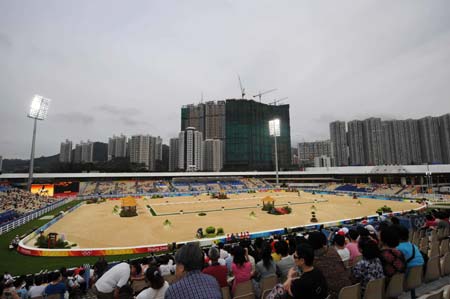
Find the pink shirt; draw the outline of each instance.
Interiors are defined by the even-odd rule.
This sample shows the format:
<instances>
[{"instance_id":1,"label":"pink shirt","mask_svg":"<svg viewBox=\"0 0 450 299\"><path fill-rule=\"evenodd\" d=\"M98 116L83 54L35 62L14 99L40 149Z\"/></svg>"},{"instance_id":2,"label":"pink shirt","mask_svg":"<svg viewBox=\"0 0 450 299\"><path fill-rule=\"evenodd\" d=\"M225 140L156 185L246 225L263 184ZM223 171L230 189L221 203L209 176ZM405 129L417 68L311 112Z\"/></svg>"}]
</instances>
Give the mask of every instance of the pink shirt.
<instances>
[{"instance_id":1,"label":"pink shirt","mask_svg":"<svg viewBox=\"0 0 450 299\"><path fill-rule=\"evenodd\" d=\"M248 281L252 278L251 277L252 266L250 262L245 262L243 266L241 267L240 267L234 263L232 263L232 271L235 278L233 283L232 292L234 293L237 284Z\"/></svg>"},{"instance_id":2,"label":"pink shirt","mask_svg":"<svg viewBox=\"0 0 450 299\"><path fill-rule=\"evenodd\" d=\"M354 262L354 258L361 255L360 250L359 252L358 244L356 243L351 242L347 244L346 247L350 252L350 257L349 262L352 263Z\"/></svg>"}]
</instances>

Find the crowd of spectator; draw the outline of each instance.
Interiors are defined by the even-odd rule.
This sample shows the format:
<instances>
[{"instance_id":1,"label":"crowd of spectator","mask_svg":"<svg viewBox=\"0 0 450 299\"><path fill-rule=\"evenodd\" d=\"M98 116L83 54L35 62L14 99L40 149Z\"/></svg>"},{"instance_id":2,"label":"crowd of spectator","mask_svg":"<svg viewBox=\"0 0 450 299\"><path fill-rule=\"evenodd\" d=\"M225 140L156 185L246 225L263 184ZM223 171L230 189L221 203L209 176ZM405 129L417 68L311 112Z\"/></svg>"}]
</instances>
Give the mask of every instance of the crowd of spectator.
<instances>
[{"instance_id":1,"label":"crowd of spectator","mask_svg":"<svg viewBox=\"0 0 450 299\"><path fill-rule=\"evenodd\" d=\"M331 231L316 231L278 236L274 236L268 239L243 240L233 244L218 244L206 249L201 249L197 243L189 243L178 249L174 255L169 254L149 257L131 262L122 262L109 268L105 260L101 257L89 274L91 291L100 299L110 299L115 298L130 299L134 296L140 299L165 298L190 298L207 299L222 298L224 289L235 295L240 285L250 284L256 299L264 294L264 298L337 298L341 289L360 282L362 297L369 281L384 278L387 286L390 279L398 273L407 273L410 268L426 264L427 254L420 251L419 247L410 242L410 232L395 216L374 225L365 223L348 228L344 227ZM81 294L85 289L85 274L82 267L71 271L63 269L58 272L32 277L21 277L14 279L6 272L0 285L3 298L24 299L53 294L76 296ZM423 229L445 229L448 233L450 225L447 212L435 212L439 218L428 221ZM277 282L269 292L262 285L262 281L273 276Z\"/></svg>"},{"instance_id":2,"label":"crowd of spectator","mask_svg":"<svg viewBox=\"0 0 450 299\"><path fill-rule=\"evenodd\" d=\"M15 211L15 217L19 217L22 215L32 211L46 206L54 201L54 199L46 196L43 196L19 189L11 188L4 191L0 192L0 214L11 211ZM12 219L4 219L2 222L10 221Z\"/></svg>"}]
</instances>

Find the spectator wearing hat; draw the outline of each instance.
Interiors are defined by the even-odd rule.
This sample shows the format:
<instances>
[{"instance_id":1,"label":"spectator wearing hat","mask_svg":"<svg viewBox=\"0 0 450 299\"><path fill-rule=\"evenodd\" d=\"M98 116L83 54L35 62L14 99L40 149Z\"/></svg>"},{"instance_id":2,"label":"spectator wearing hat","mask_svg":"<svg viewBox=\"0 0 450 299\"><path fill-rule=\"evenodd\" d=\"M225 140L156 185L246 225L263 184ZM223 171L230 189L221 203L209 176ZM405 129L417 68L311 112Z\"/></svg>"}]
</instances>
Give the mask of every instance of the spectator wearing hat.
<instances>
[{"instance_id":1,"label":"spectator wearing hat","mask_svg":"<svg viewBox=\"0 0 450 299\"><path fill-rule=\"evenodd\" d=\"M168 282L164 280L157 266L152 266L147 269L145 273L145 280L149 283L150 287L140 292L136 299L164 299L165 294L169 287Z\"/></svg>"},{"instance_id":2,"label":"spectator wearing hat","mask_svg":"<svg viewBox=\"0 0 450 299\"><path fill-rule=\"evenodd\" d=\"M218 261L220 257L220 253L218 249L215 247L211 247L208 252L209 260L210 258L211 265L205 268L202 272L212 276L218 281L220 288L228 286L227 281L227 277L228 271L226 266L220 264Z\"/></svg>"},{"instance_id":3,"label":"spectator wearing hat","mask_svg":"<svg viewBox=\"0 0 450 299\"><path fill-rule=\"evenodd\" d=\"M222 299L222 294L219 285L216 279L210 275L205 274L201 272L204 262L203 250L195 243L188 243L178 250L175 255L176 270L175 274L178 280L169 287L165 295L165 299Z\"/></svg>"}]
</instances>

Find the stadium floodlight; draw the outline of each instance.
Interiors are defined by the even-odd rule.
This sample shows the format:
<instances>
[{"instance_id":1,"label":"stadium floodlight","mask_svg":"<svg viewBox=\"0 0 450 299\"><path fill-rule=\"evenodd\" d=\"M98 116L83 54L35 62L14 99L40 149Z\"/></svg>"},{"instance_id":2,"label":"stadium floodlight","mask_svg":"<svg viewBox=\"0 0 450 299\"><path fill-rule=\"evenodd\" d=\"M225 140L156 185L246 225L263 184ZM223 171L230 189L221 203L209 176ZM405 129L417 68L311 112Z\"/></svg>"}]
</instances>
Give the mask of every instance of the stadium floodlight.
<instances>
[{"instance_id":1,"label":"stadium floodlight","mask_svg":"<svg viewBox=\"0 0 450 299\"><path fill-rule=\"evenodd\" d=\"M277 141L277 137L280 137L280 120L278 119L274 119L269 121L269 135L274 137L275 149L275 161L276 181L276 187L279 187L279 183L278 166L278 158Z\"/></svg>"},{"instance_id":2,"label":"stadium floodlight","mask_svg":"<svg viewBox=\"0 0 450 299\"><path fill-rule=\"evenodd\" d=\"M29 170L29 174L27 186L27 190L31 190L31 186L33 177L34 159L35 145L36 134L37 120L44 120L47 116L49 104L50 100L38 95L35 95L32 101L29 112L27 117L34 119L33 133L32 142L30 162Z\"/></svg>"}]
</instances>

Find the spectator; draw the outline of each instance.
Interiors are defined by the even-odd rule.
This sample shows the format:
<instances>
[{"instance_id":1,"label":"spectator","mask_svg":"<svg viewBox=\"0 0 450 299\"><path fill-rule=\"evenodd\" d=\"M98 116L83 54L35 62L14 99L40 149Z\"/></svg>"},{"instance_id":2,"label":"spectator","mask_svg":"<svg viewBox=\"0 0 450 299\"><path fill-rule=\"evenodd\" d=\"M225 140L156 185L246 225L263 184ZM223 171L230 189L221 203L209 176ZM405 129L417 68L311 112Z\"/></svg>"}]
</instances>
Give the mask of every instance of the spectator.
<instances>
[{"instance_id":1,"label":"spectator","mask_svg":"<svg viewBox=\"0 0 450 299\"><path fill-rule=\"evenodd\" d=\"M93 288L94 293L96 294L99 299L119 298L119 294L120 288L124 287L128 282L130 276L140 272L141 269L138 263L129 264L124 262L115 266L103 274L101 278L97 280Z\"/></svg>"},{"instance_id":2,"label":"spectator","mask_svg":"<svg viewBox=\"0 0 450 299\"><path fill-rule=\"evenodd\" d=\"M173 260L171 256L167 254L165 255L160 257L159 259L160 267L159 265L159 270L162 275L163 276L170 275L174 273L175 273L175 265Z\"/></svg>"},{"instance_id":3,"label":"spectator","mask_svg":"<svg viewBox=\"0 0 450 299\"><path fill-rule=\"evenodd\" d=\"M428 229L429 228L435 228L437 226L437 222L434 217L430 214L427 214L425 217L426 221L423 227L424 228Z\"/></svg>"},{"instance_id":4,"label":"spectator","mask_svg":"<svg viewBox=\"0 0 450 299\"><path fill-rule=\"evenodd\" d=\"M44 285L42 285L42 277L39 275L34 278L34 285L30 287L30 288L28 292L28 297L31 298L42 296L43 296L44 291L46 286Z\"/></svg>"},{"instance_id":5,"label":"spectator","mask_svg":"<svg viewBox=\"0 0 450 299\"><path fill-rule=\"evenodd\" d=\"M100 278L107 269L108 268L108 264L104 256L100 256L98 260L93 266L95 275L97 279Z\"/></svg>"},{"instance_id":6,"label":"spectator","mask_svg":"<svg viewBox=\"0 0 450 299\"><path fill-rule=\"evenodd\" d=\"M237 284L245 282L250 280L253 275L251 263L248 261L247 256L246 250L240 246L236 246L233 251L234 255L232 266L232 271L234 278L232 289L233 294Z\"/></svg>"},{"instance_id":7,"label":"spectator","mask_svg":"<svg viewBox=\"0 0 450 299\"><path fill-rule=\"evenodd\" d=\"M277 269L276 264L273 260L273 258L271 254L273 252L270 246L271 245L267 243L263 245L262 252L262 260L257 263L256 266L256 271L255 275L258 280L273 275L277 275Z\"/></svg>"},{"instance_id":8,"label":"spectator","mask_svg":"<svg viewBox=\"0 0 450 299\"><path fill-rule=\"evenodd\" d=\"M203 266L203 252L197 244L189 243L177 251L175 256L176 268L176 275L179 280L169 287L165 295L165 299L218 299L222 298L222 294L219 285L214 277L201 273L201 270Z\"/></svg>"},{"instance_id":9,"label":"spectator","mask_svg":"<svg viewBox=\"0 0 450 299\"><path fill-rule=\"evenodd\" d=\"M349 241L346 245L346 247L349 251L350 252L349 265L353 265L355 261L355 258L361 255L360 250L359 252L358 244L357 240L359 236L358 231L351 229L353 230L349 230L348 235Z\"/></svg>"},{"instance_id":10,"label":"spectator","mask_svg":"<svg viewBox=\"0 0 450 299\"><path fill-rule=\"evenodd\" d=\"M336 234L334 238L334 242L335 248L345 265L347 266L349 262L350 256L350 252L345 246L345 238L344 236L340 234Z\"/></svg>"},{"instance_id":11,"label":"spectator","mask_svg":"<svg viewBox=\"0 0 450 299\"><path fill-rule=\"evenodd\" d=\"M403 226L399 225L394 227L398 230L398 232L400 243L397 248L403 255L405 259L407 269L416 266L420 266L424 264L424 260L421 253L419 248L415 245L409 242L409 232L407 228Z\"/></svg>"},{"instance_id":12,"label":"spectator","mask_svg":"<svg viewBox=\"0 0 450 299\"><path fill-rule=\"evenodd\" d=\"M321 232L313 232L308 235L308 240L314 250L314 268L316 268L322 272L328 284L328 288L331 298L338 298L339 291L344 287L351 285L350 275L336 250L332 247L328 247L326 236Z\"/></svg>"},{"instance_id":13,"label":"spectator","mask_svg":"<svg viewBox=\"0 0 450 299\"><path fill-rule=\"evenodd\" d=\"M224 249L224 244L225 243L221 242L217 244L219 245L218 246L220 251L220 258L224 260L228 257L229 253Z\"/></svg>"},{"instance_id":14,"label":"spectator","mask_svg":"<svg viewBox=\"0 0 450 299\"><path fill-rule=\"evenodd\" d=\"M140 292L136 299L164 299L165 294L169 287L168 282L164 280L157 266L152 266L147 269L145 273L146 281L149 283L150 287Z\"/></svg>"},{"instance_id":15,"label":"spectator","mask_svg":"<svg viewBox=\"0 0 450 299\"><path fill-rule=\"evenodd\" d=\"M221 288L224 287L228 286L227 279L227 277L228 271L226 266L222 265L218 262L220 255L219 250L215 247L211 247L208 252L208 255L210 259L211 263L211 265L205 268L202 272L211 276L215 277Z\"/></svg>"},{"instance_id":16,"label":"spectator","mask_svg":"<svg viewBox=\"0 0 450 299\"><path fill-rule=\"evenodd\" d=\"M45 294L47 295L60 294L61 298L62 299L64 299L64 295L66 291L67 291L66 286L62 281L62 276L60 272L52 272L49 277L50 281L50 282L46 287L44 291Z\"/></svg>"},{"instance_id":17,"label":"spectator","mask_svg":"<svg viewBox=\"0 0 450 299\"><path fill-rule=\"evenodd\" d=\"M402 253L396 248L399 244L399 236L398 232L395 227L391 226L384 229L380 231L381 251L380 259L382 263L384 273L387 279L390 279L394 274L399 273L404 273L406 269L405 259Z\"/></svg>"},{"instance_id":18,"label":"spectator","mask_svg":"<svg viewBox=\"0 0 450 299\"><path fill-rule=\"evenodd\" d=\"M355 283L359 282L361 285L362 298L364 296L364 292L367 285L369 281L380 278L384 278L383 268L380 259L380 250L377 243L373 240L367 237L361 237L358 243L360 249L362 253L362 259L353 266L352 271L352 278Z\"/></svg>"},{"instance_id":19,"label":"spectator","mask_svg":"<svg viewBox=\"0 0 450 299\"><path fill-rule=\"evenodd\" d=\"M281 255L281 259L276 264L280 272L281 282L283 282L286 280L289 270L293 267L295 267L295 262L292 256L288 255L289 251L289 248L287 242L283 240L278 242L277 241L278 246L276 246L277 254Z\"/></svg>"},{"instance_id":20,"label":"spectator","mask_svg":"<svg viewBox=\"0 0 450 299\"><path fill-rule=\"evenodd\" d=\"M20 299L19 295L17 294L13 285L12 281L10 281L4 284L1 280L0 282L0 299Z\"/></svg>"},{"instance_id":21,"label":"spectator","mask_svg":"<svg viewBox=\"0 0 450 299\"><path fill-rule=\"evenodd\" d=\"M303 274L298 279L298 273L296 267L289 270L286 281L284 285L285 290L295 299L323 299L327 297L328 293L326 280L321 271L314 267L313 260L314 262L314 252L312 247L308 244L302 244L297 247L297 251L294 255L295 262L297 267L300 268Z\"/></svg>"}]
</instances>

